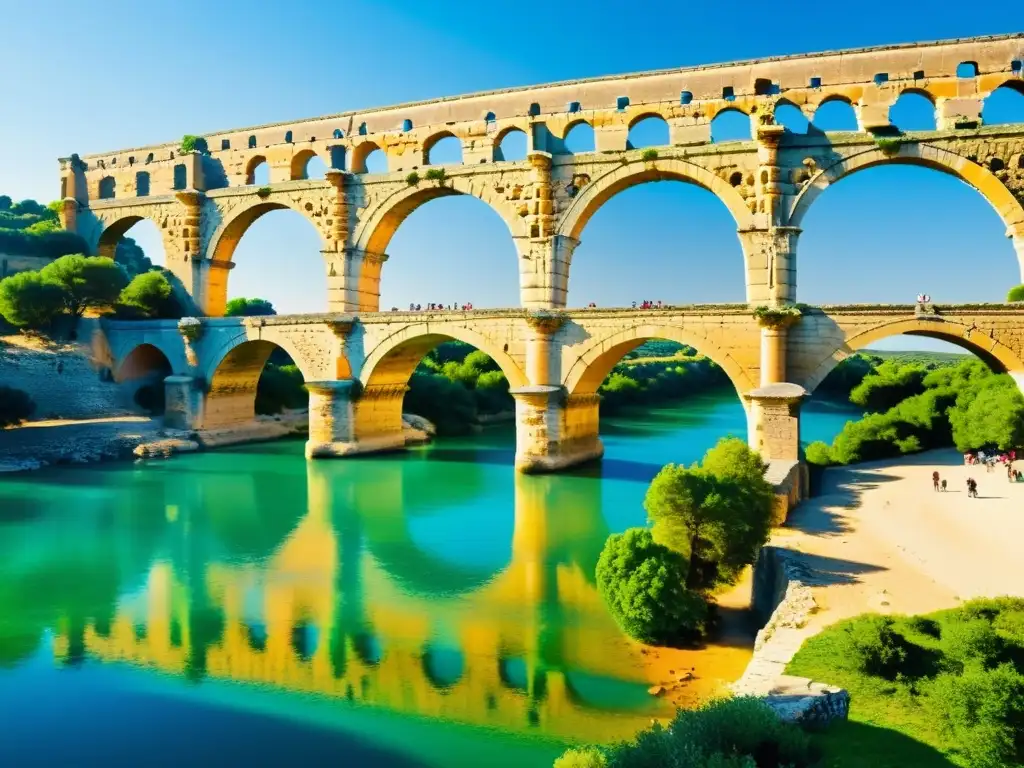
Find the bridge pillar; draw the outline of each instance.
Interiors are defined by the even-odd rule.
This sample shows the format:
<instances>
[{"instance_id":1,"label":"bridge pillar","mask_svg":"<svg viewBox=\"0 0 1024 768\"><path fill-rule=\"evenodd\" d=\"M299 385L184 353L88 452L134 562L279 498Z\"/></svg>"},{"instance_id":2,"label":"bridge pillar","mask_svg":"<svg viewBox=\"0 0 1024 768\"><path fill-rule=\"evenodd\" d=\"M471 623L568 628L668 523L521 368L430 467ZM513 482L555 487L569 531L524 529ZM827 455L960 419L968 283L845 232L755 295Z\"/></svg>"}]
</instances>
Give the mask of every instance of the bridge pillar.
<instances>
[{"instance_id":1,"label":"bridge pillar","mask_svg":"<svg viewBox=\"0 0 1024 768\"><path fill-rule=\"evenodd\" d=\"M327 250L321 251L325 261L327 272L328 296L328 312L352 312L356 311L371 312L379 311L380 293L380 276L382 265L388 258L388 254L381 254L355 249L346 249L342 251Z\"/></svg>"},{"instance_id":2,"label":"bridge pillar","mask_svg":"<svg viewBox=\"0 0 1024 768\"><path fill-rule=\"evenodd\" d=\"M573 252L579 244L579 240L563 235L557 235L539 239L518 238L517 245L520 255L520 289L522 306L531 309L561 308L566 306L567 298L568 276Z\"/></svg>"},{"instance_id":3,"label":"bridge pillar","mask_svg":"<svg viewBox=\"0 0 1024 768\"><path fill-rule=\"evenodd\" d=\"M196 428L202 409L202 393L194 385L195 380L191 376L174 375L164 378L165 400L165 409L163 419L165 428L190 431Z\"/></svg>"},{"instance_id":4,"label":"bridge pillar","mask_svg":"<svg viewBox=\"0 0 1024 768\"><path fill-rule=\"evenodd\" d=\"M764 387L775 384L786 382L787 378L787 362L788 328L798 320L800 316L787 316L779 317L765 316L758 319L761 329L760 369L760 386Z\"/></svg>"},{"instance_id":5,"label":"bridge pillar","mask_svg":"<svg viewBox=\"0 0 1024 768\"><path fill-rule=\"evenodd\" d=\"M306 387L309 394L309 432L305 452L306 458L342 456L360 452L356 449L353 387L357 385L354 380L306 382Z\"/></svg>"},{"instance_id":6,"label":"bridge pillar","mask_svg":"<svg viewBox=\"0 0 1024 768\"><path fill-rule=\"evenodd\" d=\"M774 306L796 302L796 246L801 230L796 227L781 226L768 229L739 230L739 235L745 256L747 300L750 304Z\"/></svg>"},{"instance_id":7,"label":"bridge pillar","mask_svg":"<svg viewBox=\"0 0 1024 768\"><path fill-rule=\"evenodd\" d=\"M748 435L749 445L760 454L770 467L765 478L775 486L776 492L774 523L779 524L785 521L790 509L807 496L807 472L800 459L800 405L807 392L802 386L784 382L778 382L750 391L747 395L750 405L748 412Z\"/></svg>"},{"instance_id":8,"label":"bridge pillar","mask_svg":"<svg viewBox=\"0 0 1024 768\"><path fill-rule=\"evenodd\" d=\"M516 400L516 445L515 466L518 471L529 473L552 472L599 458L603 455L603 446L598 435L598 407L599 399L597 395L567 396L563 388L555 386L528 386L509 391Z\"/></svg>"}]
</instances>

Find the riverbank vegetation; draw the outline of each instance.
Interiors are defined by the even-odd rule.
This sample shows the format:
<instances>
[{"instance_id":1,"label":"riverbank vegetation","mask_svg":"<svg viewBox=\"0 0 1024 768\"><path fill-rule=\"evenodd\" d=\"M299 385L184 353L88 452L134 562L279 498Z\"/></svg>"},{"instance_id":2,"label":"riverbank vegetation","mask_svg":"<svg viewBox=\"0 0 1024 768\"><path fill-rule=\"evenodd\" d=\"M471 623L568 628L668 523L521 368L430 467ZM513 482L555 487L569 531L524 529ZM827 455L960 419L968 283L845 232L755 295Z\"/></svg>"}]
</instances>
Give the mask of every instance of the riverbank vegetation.
<instances>
[{"instance_id":1,"label":"riverbank vegetation","mask_svg":"<svg viewBox=\"0 0 1024 768\"><path fill-rule=\"evenodd\" d=\"M857 768L881 765L947 766L951 764L973 768L1003 768L1024 764L1024 598L996 598L970 601L957 608L920 617L866 615L835 624L807 640L786 669L787 673L825 681L845 688L852 694L849 721L835 723L818 738L827 765Z\"/></svg>"},{"instance_id":2,"label":"riverbank vegetation","mask_svg":"<svg viewBox=\"0 0 1024 768\"><path fill-rule=\"evenodd\" d=\"M679 710L667 726L655 724L641 731L630 741L605 747L587 747L570 749L555 761L553 768L806 768L816 764L816 751L811 739L797 726L783 723L763 701L749 696L711 701L694 710Z\"/></svg>"},{"instance_id":3,"label":"riverbank vegetation","mask_svg":"<svg viewBox=\"0 0 1024 768\"><path fill-rule=\"evenodd\" d=\"M651 482L644 503L652 529L634 528L608 538L595 570L598 589L620 627L635 640L664 645L680 645L699 639L709 628L715 591L734 584L743 568L753 562L769 535L775 491L765 478L767 465L742 439L726 437L706 453L702 461L688 468L672 464L666 465Z\"/></svg>"},{"instance_id":4,"label":"riverbank vegetation","mask_svg":"<svg viewBox=\"0 0 1024 768\"><path fill-rule=\"evenodd\" d=\"M1024 446L1024 399L1012 378L1004 374L994 374L981 360L966 358L954 365L927 367L915 362L903 363L892 359L874 367L850 390L849 400L865 409L866 415L859 421L849 422L830 445L818 441L809 445L805 453L809 463L824 466L882 459L952 445L963 452L986 448L1004 450Z\"/></svg>"}]
</instances>

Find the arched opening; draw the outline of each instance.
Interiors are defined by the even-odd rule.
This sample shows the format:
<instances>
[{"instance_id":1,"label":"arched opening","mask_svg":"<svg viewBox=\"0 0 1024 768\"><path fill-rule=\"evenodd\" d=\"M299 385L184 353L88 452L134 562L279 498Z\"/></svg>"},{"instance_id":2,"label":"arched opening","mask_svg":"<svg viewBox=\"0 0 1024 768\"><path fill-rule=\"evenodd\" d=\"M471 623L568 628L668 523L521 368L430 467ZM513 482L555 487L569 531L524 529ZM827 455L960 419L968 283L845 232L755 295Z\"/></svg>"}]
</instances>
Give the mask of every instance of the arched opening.
<instances>
[{"instance_id":1,"label":"arched opening","mask_svg":"<svg viewBox=\"0 0 1024 768\"><path fill-rule=\"evenodd\" d=\"M950 175L942 166L926 167L888 161L879 154L878 162L858 168L833 182L807 205L800 203L791 224L802 228L798 249L800 256L798 299L806 303L912 304L919 294L927 294L938 304L1003 301L1009 286L1019 283L1020 269L1011 241L1005 236L1007 225L993 207L1002 200L987 201L977 190ZM985 279L964 279L978 268L977 259L984 255ZM857 222L857 238L849 238L851 222Z\"/></svg>"},{"instance_id":2,"label":"arched opening","mask_svg":"<svg viewBox=\"0 0 1024 768\"><path fill-rule=\"evenodd\" d=\"M107 176L100 179L98 192L100 199L114 199L116 192L116 183L114 178L110 176Z\"/></svg>"},{"instance_id":3,"label":"arched opening","mask_svg":"<svg viewBox=\"0 0 1024 768\"><path fill-rule=\"evenodd\" d=\"M100 236L97 249L98 254L112 258L124 268L130 278L142 273L168 266L162 231L152 220L131 216L115 222L105 229ZM177 279L169 276L173 284Z\"/></svg>"},{"instance_id":4,"label":"arched opening","mask_svg":"<svg viewBox=\"0 0 1024 768\"><path fill-rule=\"evenodd\" d=\"M1024 82L1017 80L1011 80L996 89L985 99L983 106L982 122L987 125L1024 123Z\"/></svg>"},{"instance_id":5,"label":"arched opening","mask_svg":"<svg viewBox=\"0 0 1024 768\"><path fill-rule=\"evenodd\" d=\"M424 652L422 658L423 672L430 683L436 688L443 691L450 689L461 679L464 672L465 663L463 654L459 649L447 647L430 645Z\"/></svg>"},{"instance_id":6,"label":"arched opening","mask_svg":"<svg viewBox=\"0 0 1024 768\"><path fill-rule=\"evenodd\" d=\"M323 160L311 149L306 149L296 154L292 160L291 173L292 180L301 179L324 179L326 173L327 167Z\"/></svg>"},{"instance_id":7,"label":"arched opening","mask_svg":"<svg viewBox=\"0 0 1024 768\"><path fill-rule=\"evenodd\" d=\"M463 163L462 146L461 141L454 135L446 132L430 138L424 145L424 164L431 165L458 165Z\"/></svg>"},{"instance_id":8,"label":"arched opening","mask_svg":"<svg viewBox=\"0 0 1024 768\"><path fill-rule=\"evenodd\" d=\"M494 161L498 162L505 161L520 161L526 159L528 148L528 139L525 132L516 128L512 128L505 131L498 139L495 145Z\"/></svg>"},{"instance_id":9,"label":"arched opening","mask_svg":"<svg viewBox=\"0 0 1024 768\"><path fill-rule=\"evenodd\" d=\"M646 115L636 120L630 125L627 141L627 149L661 146L666 146L670 143L668 123L659 115Z\"/></svg>"},{"instance_id":10,"label":"arched opening","mask_svg":"<svg viewBox=\"0 0 1024 768\"><path fill-rule=\"evenodd\" d=\"M248 148L253 149L257 147L257 141L256 136L252 135L248 137Z\"/></svg>"},{"instance_id":11,"label":"arched opening","mask_svg":"<svg viewBox=\"0 0 1024 768\"><path fill-rule=\"evenodd\" d=\"M509 226L495 210L474 195L460 194L450 183L443 186L422 180L416 188L409 188L405 196L369 224L364 243L367 252L388 254L387 264L363 263L361 278L373 286L370 292L380 291L379 309L407 310L417 305L426 310L431 303L446 308L471 304L476 308L519 306L519 264L516 247Z\"/></svg>"},{"instance_id":12,"label":"arched opening","mask_svg":"<svg viewBox=\"0 0 1024 768\"><path fill-rule=\"evenodd\" d=\"M746 141L752 139L750 117L738 109L726 109L717 113L711 122L711 143L721 143L733 141Z\"/></svg>"},{"instance_id":13,"label":"arched opening","mask_svg":"<svg viewBox=\"0 0 1024 768\"><path fill-rule=\"evenodd\" d=\"M268 300L279 314L326 311L328 306L326 266L321 252L324 247L322 236L306 216L279 203L263 202L248 208L228 223L214 243L214 259L219 262L232 262L236 267L224 272L221 281L211 281L210 311L225 306L228 299L243 297Z\"/></svg>"},{"instance_id":14,"label":"arched opening","mask_svg":"<svg viewBox=\"0 0 1024 768\"><path fill-rule=\"evenodd\" d=\"M338 170L345 170L346 166L345 162L346 154L345 146L333 146L329 148L330 160L330 168Z\"/></svg>"},{"instance_id":15,"label":"arched opening","mask_svg":"<svg viewBox=\"0 0 1024 768\"><path fill-rule=\"evenodd\" d=\"M144 343L134 348L124 359L114 375L115 381L119 383L135 409L152 416L161 415L164 411L164 379L173 374L173 368L166 355L154 345Z\"/></svg>"},{"instance_id":16,"label":"arched opening","mask_svg":"<svg viewBox=\"0 0 1024 768\"><path fill-rule=\"evenodd\" d=\"M681 173L671 173L667 165L659 162L659 168L630 174L597 195L566 234L580 241L573 253L568 286L568 307L583 307L595 302L598 306L627 307L648 301L665 305L744 301L746 280L743 253L736 231L740 223L730 211L722 199ZM731 186L727 191L735 196L734 204L743 207L738 194ZM627 253L632 267L622 268ZM615 280L607 279L614 272Z\"/></svg>"},{"instance_id":17,"label":"arched opening","mask_svg":"<svg viewBox=\"0 0 1024 768\"><path fill-rule=\"evenodd\" d=\"M188 181L188 175L186 166L183 164L176 164L173 169L173 190L182 190L186 189Z\"/></svg>"},{"instance_id":18,"label":"arched opening","mask_svg":"<svg viewBox=\"0 0 1024 768\"><path fill-rule=\"evenodd\" d=\"M352 172L357 174L364 173L388 173L386 154L374 142L364 142L353 149L352 160Z\"/></svg>"},{"instance_id":19,"label":"arched opening","mask_svg":"<svg viewBox=\"0 0 1024 768\"><path fill-rule=\"evenodd\" d=\"M369 666L376 666L380 664L383 659L384 653L383 645L378 637L370 632L360 632L353 637L353 647L356 655L363 664Z\"/></svg>"},{"instance_id":20,"label":"arched opening","mask_svg":"<svg viewBox=\"0 0 1024 768\"><path fill-rule=\"evenodd\" d=\"M269 170L269 165L265 157L261 155L255 155L248 161L246 169L246 184L264 186L269 185L270 181Z\"/></svg>"},{"instance_id":21,"label":"arched opening","mask_svg":"<svg viewBox=\"0 0 1024 768\"><path fill-rule=\"evenodd\" d=\"M307 662L315 655L319 642L319 634L316 627L307 621L299 621L292 629L291 643L292 649L298 659L303 662Z\"/></svg>"},{"instance_id":22,"label":"arched opening","mask_svg":"<svg viewBox=\"0 0 1024 768\"><path fill-rule=\"evenodd\" d=\"M859 127L855 110L849 102L839 98L833 98L819 105L815 111L812 126L817 130L825 132L858 131Z\"/></svg>"},{"instance_id":23,"label":"arched opening","mask_svg":"<svg viewBox=\"0 0 1024 768\"><path fill-rule=\"evenodd\" d=\"M858 411L858 417L846 423L835 439L808 446L807 459L816 464L851 464L940 449L946 452L934 456L937 465L963 464L963 454L981 450L991 453L1024 448L1024 365L1019 356L971 319L948 316L941 320L905 319L883 320L875 326L849 330L842 345L815 365L809 366L805 387L821 400L841 401ZM1024 469L1019 461L1006 467L1010 481L1024 482L1013 473ZM836 320L842 328L843 317L837 315Z\"/></svg>"},{"instance_id":24,"label":"arched opening","mask_svg":"<svg viewBox=\"0 0 1024 768\"><path fill-rule=\"evenodd\" d=\"M901 131L926 131L935 130L936 126L935 106L931 98L922 91L904 91L889 110L889 122Z\"/></svg>"},{"instance_id":25,"label":"arched opening","mask_svg":"<svg viewBox=\"0 0 1024 768\"><path fill-rule=\"evenodd\" d=\"M568 154L581 154L594 152L596 147L595 140L594 131L591 125L584 121L578 121L568 127L563 139L563 144L564 152Z\"/></svg>"},{"instance_id":26,"label":"arched opening","mask_svg":"<svg viewBox=\"0 0 1024 768\"><path fill-rule=\"evenodd\" d=\"M466 329L451 329L451 336L428 331L424 325L402 332L406 339L396 342L389 340L369 353L361 377L363 393L354 410L356 441L388 439L402 434L402 413L411 413L425 418L434 424L439 435L470 435L481 424L481 418L514 412L514 403L508 389L525 386L527 379L519 367L503 348L493 347L484 337Z\"/></svg>"},{"instance_id":27,"label":"arched opening","mask_svg":"<svg viewBox=\"0 0 1024 768\"><path fill-rule=\"evenodd\" d=\"M148 196L150 192L150 176L148 172L140 171L136 173L135 184L136 196L143 197Z\"/></svg>"},{"instance_id":28,"label":"arched opening","mask_svg":"<svg viewBox=\"0 0 1024 768\"><path fill-rule=\"evenodd\" d=\"M959 63L956 70L956 77L961 78L972 78L978 76L978 67L977 62L969 61Z\"/></svg>"},{"instance_id":29,"label":"arched opening","mask_svg":"<svg viewBox=\"0 0 1024 768\"><path fill-rule=\"evenodd\" d=\"M807 132L810 124L807 118L798 106L786 101L781 101L777 103L774 113L774 118L776 123L785 127L789 132L802 134Z\"/></svg>"},{"instance_id":30,"label":"arched opening","mask_svg":"<svg viewBox=\"0 0 1024 768\"><path fill-rule=\"evenodd\" d=\"M208 381L202 428L208 430L243 426L254 421L258 415L267 416L305 407L308 403L302 375L289 354L275 343L262 340L244 341L229 351L219 362Z\"/></svg>"}]
</instances>

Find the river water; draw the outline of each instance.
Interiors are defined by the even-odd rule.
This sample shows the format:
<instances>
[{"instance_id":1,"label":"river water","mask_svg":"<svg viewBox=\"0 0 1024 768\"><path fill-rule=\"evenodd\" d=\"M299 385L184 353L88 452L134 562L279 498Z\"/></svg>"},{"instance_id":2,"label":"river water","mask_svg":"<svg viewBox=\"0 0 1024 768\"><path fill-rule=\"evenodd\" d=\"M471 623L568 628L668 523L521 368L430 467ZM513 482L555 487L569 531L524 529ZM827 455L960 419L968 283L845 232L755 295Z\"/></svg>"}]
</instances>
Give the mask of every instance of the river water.
<instances>
[{"instance_id":1,"label":"river water","mask_svg":"<svg viewBox=\"0 0 1024 768\"><path fill-rule=\"evenodd\" d=\"M299 440L257 445L145 463L51 469L2 479L0 490L0 765L279 765L299 762L353 766L548 766L568 743L622 739L672 708L646 691L656 677L651 658L619 632L603 606L593 582L594 565L607 534L645 523L642 502L647 483L664 462L691 463L724 434L745 436L745 416L734 394L692 397L683 404L601 423L607 456L599 467L559 476L521 477L512 472L514 437L508 426L396 455L306 463ZM750 650L711 646L694 663L703 682L736 677ZM830 439L853 414L848 409L811 403L804 408L803 439Z\"/></svg>"}]
</instances>

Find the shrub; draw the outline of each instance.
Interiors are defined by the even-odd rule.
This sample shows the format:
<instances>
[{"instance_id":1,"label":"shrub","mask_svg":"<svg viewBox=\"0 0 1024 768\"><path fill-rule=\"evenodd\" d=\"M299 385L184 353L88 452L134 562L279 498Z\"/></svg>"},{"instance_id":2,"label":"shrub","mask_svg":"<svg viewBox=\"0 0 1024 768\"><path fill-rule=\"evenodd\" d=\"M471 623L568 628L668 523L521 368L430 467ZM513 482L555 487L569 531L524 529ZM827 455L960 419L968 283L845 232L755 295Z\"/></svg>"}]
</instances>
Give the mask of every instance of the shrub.
<instances>
[{"instance_id":1,"label":"shrub","mask_svg":"<svg viewBox=\"0 0 1024 768\"><path fill-rule=\"evenodd\" d=\"M439 185L443 185L447 177L445 169L443 168L432 168L427 170L425 174L426 181L436 181Z\"/></svg>"},{"instance_id":2,"label":"shrub","mask_svg":"<svg viewBox=\"0 0 1024 768\"><path fill-rule=\"evenodd\" d=\"M993 627L991 622L983 618L976 618L950 624L941 635L948 657L965 666L976 661L984 666L992 666L1002 653L1004 646L1003 642Z\"/></svg>"},{"instance_id":3,"label":"shrub","mask_svg":"<svg viewBox=\"0 0 1024 768\"><path fill-rule=\"evenodd\" d=\"M808 463L819 466L826 467L832 463L831 458L830 449L828 445L821 441L815 441L807 446L805 453L805 458Z\"/></svg>"},{"instance_id":4,"label":"shrub","mask_svg":"<svg viewBox=\"0 0 1024 768\"><path fill-rule=\"evenodd\" d=\"M173 288L166 276L157 270L136 275L121 293L118 300L118 314L133 315L152 318L171 318L176 319L182 317L182 308L174 295Z\"/></svg>"},{"instance_id":5,"label":"shrub","mask_svg":"<svg viewBox=\"0 0 1024 768\"><path fill-rule=\"evenodd\" d=\"M452 381L442 375L430 373L414 372L409 382L410 389L406 395L403 407L406 411L423 417L434 423L439 435L458 435L470 433L477 420L476 403L472 392L460 383Z\"/></svg>"},{"instance_id":6,"label":"shrub","mask_svg":"<svg viewBox=\"0 0 1024 768\"><path fill-rule=\"evenodd\" d=\"M782 768L805 768L814 764L815 756L808 736L795 725L783 723L769 706L759 699L750 696L708 702L693 710L679 710L667 728L656 723L636 735L633 740L609 747L570 750L555 762L556 768L601 768L606 765L616 768Z\"/></svg>"},{"instance_id":7,"label":"shrub","mask_svg":"<svg viewBox=\"0 0 1024 768\"><path fill-rule=\"evenodd\" d=\"M0 428L4 428L17 425L31 417L37 407L31 397L25 391L0 384Z\"/></svg>"},{"instance_id":8,"label":"shrub","mask_svg":"<svg viewBox=\"0 0 1024 768\"><path fill-rule=\"evenodd\" d=\"M406 181L409 186L417 186L420 181L420 177L417 171L412 171L406 176Z\"/></svg>"},{"instance_id":9,"label":"shrub","mask_svg":"<svg viewBox=\"0 0 1024 768\"><path fill-rule=\"evenodd\" d=\"M1024 284L1015 286L1009 290L1007 297L1007 302L1024 302Z\"/></svg>"},{"instance_id":10,"label":"shrub","mask_svg":"<svg viewBox=\"0 0 1024 768\"><path fill-rule=\"evenodd\" d=\"M60 285L45 279L37 272L22 272L0 281L0 313L6 321L17 327L39 330L50 328L54 318L63 311L66 299L65 291Z\"/></svg>"},{"instance_id":11,"label":"shrub","mask_svg":"<svg viewBox=\"0 0 1024 768\"><path fill-rule=\"evenodd\" d=\"M276 315L276 311L271 302L260 298L248 298L240 297L228 300L225 311L225 316L267 316Z\"/></svg>"},{"instance_id":12,"label":"shrub","mask_svg":"<svg viewBox=\"0 0 1024 768\"><path fill-rule=\"evenodd\" d=\"M640 158L644 161L655 161L658 157L658 153L657 149L652 148L648 148L643 151Z\"/></svg>"},{"instance_id":13,"label":"shrub","mask_svg":"<svg viewBox=\"0 0 1024 768\"><path fill-rule=\"evenodd\" d=\"M596 747L582 747L568 750L555 760L552 768L605 768L609 765L603 753Z\"/></svg>"},{"instance_id":14,"label":"shrub","mask_svg":"<svg viewBox=\"0 0 1024 768\"><path fill-rule=\"evenodd\" d=\"M597 564L596 577L599 591L620 627L631 637L644 642L663 644L674 643L693 637L703 631L707 618L707 607L702 597L686 588L687 563L681 555L655 542L650 530L632 527L622 534L614 534L607 539Z\"/></svg>"},{"instance_id":15,"label":"shrub","mask_svg":"<svg viewBox=\"0 0 1024 768\"><path fill-rule=\"evenodd\" d=\"M272 191L269 186L262 186L256 190L256 195L261 198L269 197Z\"/></svg>"},{"instance_id":16,"label":"shrub","mask_svg":"<svg viewBox=\"0 0 1024 768\"><path fill-rule=\"evenodd\" d=\"M44 280L56 283L64 288L64 301L66 310L75 318L81 317L87 309L114 306L121 292L128 285L128 277L124 270L110 258L100 256L90 257L79 254L73 254L61 257L42 268L39 273Z\"/></svg>"},{"instance_id":17,"label":"shrub","mask_svg":"<svg viewBox=\"0 0 1024 768\"><path fill-rule=\"evenodd\" d=\"M895 680L898 674L903 673L909 657L909 642L895 630L895 621L889 616L869 615L857 619L844 626L841 644L848 658L860 672L889 680Z\"/></svg>"},{"instance_id":18,"label":"shrub","mask_svg":"<svg viewBox=\"0 0 1024 768\"><path fill-rule=\"evenodd\" d=\"M877 137L876 135L875 140L876 144L883 153L890 156L898 153L901 147L904 142L902 138L898 137Z\"/></svg>"},{"instance_id":19,"label":"shrub","mask_svg":"<svg viewBox=\"0 0 1024 768\"><path fill-rule=\"evenodd\" d=\"M1009 663L990 670L971 666L962 675L944 674L936 678L931 687L929 700L946 729L959 745L970 766L977 768L1000 768L1020 763L1024 755L1024 677Z\"/></svg>"}]
</instances>

